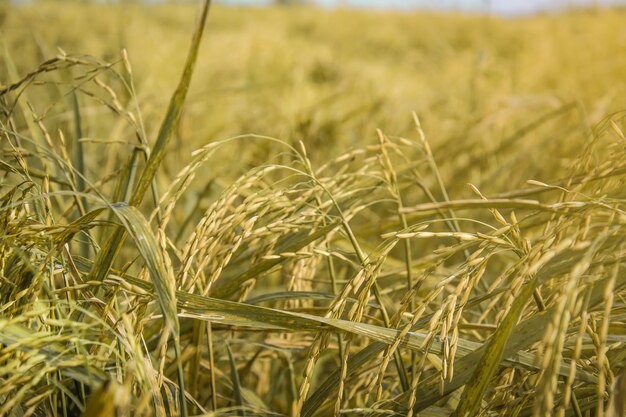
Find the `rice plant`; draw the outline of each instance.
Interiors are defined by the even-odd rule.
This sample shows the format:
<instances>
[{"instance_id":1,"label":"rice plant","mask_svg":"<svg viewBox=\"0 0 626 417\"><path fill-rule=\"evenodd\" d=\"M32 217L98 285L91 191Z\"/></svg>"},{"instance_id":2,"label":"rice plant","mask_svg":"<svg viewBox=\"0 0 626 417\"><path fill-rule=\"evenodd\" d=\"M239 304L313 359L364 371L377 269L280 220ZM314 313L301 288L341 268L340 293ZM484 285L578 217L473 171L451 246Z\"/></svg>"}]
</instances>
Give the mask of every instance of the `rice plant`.
<instances>
[{"instance_id":1,"label":"rice plant","mask_svg":"<svg viewBox=\"0 0 626 417\"><path fill-rule=\"evenodd\" d=\"M451 31L422 39L424 27L401 38L411 16L292 7L247 11L210 7L208 0L197 9L196 24L185 60L161 63L182 72L169 101L160 102L132 52L84 55L38 46L39 63L25 69L30 53L11 52L19 40L6 32L0 90L0 222L0 415L13 416L484 416L623 416L626 391L624 316L626 245L625 179L626 149L623 57L610 55L624 45L623 11L575 11L560 17L540 16L512 21L510 25L546 34L545 42L509 50L494 39L523 43L501 20L467 16L434 16L434 24ZM324 26L335 20L347 23L338 30L339 48L361 48L374 60L353 84L348 78L357 64L335 62L335 52L320 52L300 73L288 73L279 58L273 64L284 80L261 91L255 49L249 48L247 97L260 97L263 109L214 94L202 102L197 77L207 83L232 62L202 62L210 49L229 36L227 24L257 13L282 23L292 35L329 36ZM150 13L166 21L160 31L191 15L189 6L54 5L7 7L3 31L29 15L33 22L58 8L110 17L121 11ZM427 104L397 115L403 84L411 79L398 58L406 48L409 60L443 86L452 78L435 66L452 59L478 59L458 72L470 82L457 90L428 91L428 78L416 78ZM544 47L548 57L580 22L588 23L587 42L605 43L588 52L599 60L578 68L535 67L529 61ZM538 96L505 95L503 85L518 75L508 64L534 74ZM365 44L357 42L362 23L381 23ZM562 97L550 91L565 91L579 84L578 96ZM563 63L577 46L563 43ZM547 35L552 19L561 19L553 37ZM414 48L427 50L434 62L428 64ZM265 27L268 45L280 44ZM302 39L289 39L290 48L299 49ZM231 104L239 115L218 106Z\"/></svg>"}]
</instances>

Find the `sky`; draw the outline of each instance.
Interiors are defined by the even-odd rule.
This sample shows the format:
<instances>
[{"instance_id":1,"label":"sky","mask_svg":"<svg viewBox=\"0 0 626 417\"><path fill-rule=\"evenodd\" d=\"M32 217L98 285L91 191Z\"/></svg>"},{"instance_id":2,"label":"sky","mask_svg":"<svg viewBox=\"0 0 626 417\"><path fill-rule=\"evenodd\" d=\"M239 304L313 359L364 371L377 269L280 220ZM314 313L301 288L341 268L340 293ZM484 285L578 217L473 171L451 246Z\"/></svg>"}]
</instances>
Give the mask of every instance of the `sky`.
<instances>
[{"instance_id":1,"label":"sky","mask_svg":"<svg viewBox=\"0 0 626 417\"><path fill-rule=\"evenodd\" d=\"M422 8L448 10L487 11L494 13L508 15L525 14L548 10L552 10L570 6L601 5L621 5L626 6L626 0L313 0L317 3L327 7L332 7L340 5L374 8L390 8L411 9ZM222 2L240 4L262 4L271 2L271 0L222 0Z\"/></svg>"}]
</instances>

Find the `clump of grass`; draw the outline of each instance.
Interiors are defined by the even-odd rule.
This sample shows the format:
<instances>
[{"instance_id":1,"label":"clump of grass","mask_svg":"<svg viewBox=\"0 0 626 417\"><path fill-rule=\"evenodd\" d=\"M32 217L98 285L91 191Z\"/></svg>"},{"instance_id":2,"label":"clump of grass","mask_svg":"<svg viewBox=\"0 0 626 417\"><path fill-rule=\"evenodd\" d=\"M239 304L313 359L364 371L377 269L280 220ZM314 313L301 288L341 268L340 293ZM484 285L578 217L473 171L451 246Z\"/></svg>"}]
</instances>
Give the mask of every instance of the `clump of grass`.
<instances>
[{"instance_id":1,"label":"clump of grass","mask_svg":"<svg viewBox=\"0 0 626 417\"><path fill-rule=\"evenodd\" d=\"M322 164L307 139L286 141L260 135L241 135L200 144L177 165L165 157L187 137L175 137L209 7L205 2L182 78L158 129L147 123L140 110L133 69L125 51L113 64L61 52L21 77L8 52L4 56L9 78L0 90L2 148L0 194L0 416L172 415L414 415L617 416L623 414L624 337L621 330L626 281L621 278L626 254L623 242L626 226L623 186L626 156L623 113L616 113L589 127L582 103L563 104L493 143L432 143L416 114L403 137L378 134ZM528 149L519 144L549 124L557 149L573 137L583 137L585 146L565 152L569 160L541 169L518 189L505 179L533 169L533 158L543 152L538 142ZM248 168L236 156L257 149L279 149L269 160ZM240 174L234 177L219 171L226 156ZM468 184L471 170L480 170L480 184ZM157 131L154 145L148 132Z\"/></svg>"}]
</instances>

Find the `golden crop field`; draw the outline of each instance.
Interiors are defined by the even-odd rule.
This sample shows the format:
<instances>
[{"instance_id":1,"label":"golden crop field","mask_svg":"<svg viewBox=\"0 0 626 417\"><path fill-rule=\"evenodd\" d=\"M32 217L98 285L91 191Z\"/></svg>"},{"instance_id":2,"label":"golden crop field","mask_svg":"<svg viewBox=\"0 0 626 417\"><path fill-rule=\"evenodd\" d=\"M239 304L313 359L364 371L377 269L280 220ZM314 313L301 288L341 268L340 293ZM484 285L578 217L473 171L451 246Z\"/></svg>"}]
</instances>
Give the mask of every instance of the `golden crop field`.
<instances>
[{"instance_id":1,"label":"golden crop field","mask_svg":"<svg viewBox=\"0 0 626 417\"><path fill-rule=\"evenodd\" d=\"M591 8L513 18L476 14L322 9L309 6L232 7L200 4L97 3L51 0L0 6L0 416L185 416L534 416L625 416L626 382L626 21L625 9Z\"/></svg>"}]
</instances>

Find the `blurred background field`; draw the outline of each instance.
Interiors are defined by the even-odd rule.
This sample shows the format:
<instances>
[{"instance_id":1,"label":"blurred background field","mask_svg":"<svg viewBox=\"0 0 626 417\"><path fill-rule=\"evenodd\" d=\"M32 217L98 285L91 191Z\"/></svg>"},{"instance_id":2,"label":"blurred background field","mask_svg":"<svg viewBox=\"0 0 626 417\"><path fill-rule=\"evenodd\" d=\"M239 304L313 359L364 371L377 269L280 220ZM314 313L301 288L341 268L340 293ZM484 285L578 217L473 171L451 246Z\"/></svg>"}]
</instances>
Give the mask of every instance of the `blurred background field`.
<instances>
[{"instance_id":1,"label":"blurred background field","mask_svg":"<svg viewBox=\"0 0 626 417\"><path fill-rule=\"evenodd\" d=\"M534 158L523 165L534 171L515 170L516 178L506 178L506 186L518 185L532 173L539 176L555 164L566 165L569 157L584 145L584 132L613 112L626 108L623 74L626 66L624 11L580 10L564 15L546 15L509 19L477 15L456 15L429 13L373 12L353 10L320 10L312 8L241 8L221 6L213 10L180 130L181 138L175 157L186 154L214 139L249 133L263 134L292 142L302 139L316 162L344 150L376 141L375 128L395 137L414 135L411 113L417 112L436 150L455 155L444 162L461 167L469 149L484 153L481 163L463 171L468 181L481 184L490 174L483 164L493 165L492 152L507 138L539 118L569 104L575 105L541 126L515 145L516 152L500 156L498 167L511 166L517 159L539 147L548 152L534 152ZM2 28L5 47L22 75L62 48L68 53L88 53L107 62L119 61L121 48L126 48L133 66L138 98L147 126L155 131L177 79L196 8L192 5L90 5L45 3L10 9ZM111 132L109 123L99 123L102 113L85 114L87 136L108 136ZM240 155L248 165L266 160L273 150L256 149ZM443 167L443 172L453 178L455 167Z\"/></svg>"},{"instance_id":2,"label":"blurred background field","mask_svg":"<svg viewBox=\"0 0 626 417\"><path fill-rule=\"evenodd\" d=\"M0 416L192 415L418 415L621 416L626 395L625 279L626 67L626 9L594 7L516 16L471 13L288 6L252 7L213 5L185 102L170 100L180 77L199 9L195 4L96 3L65 1L39 1L0 5L0 171ZM183 109L179 123L168 123L172 109ZM170 141L164 149L156 139L161 131ZM187 390L183 408L180 386Z\"/></svg>"}]
</instances>

